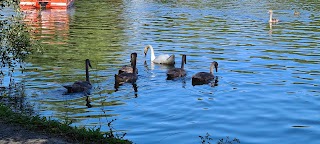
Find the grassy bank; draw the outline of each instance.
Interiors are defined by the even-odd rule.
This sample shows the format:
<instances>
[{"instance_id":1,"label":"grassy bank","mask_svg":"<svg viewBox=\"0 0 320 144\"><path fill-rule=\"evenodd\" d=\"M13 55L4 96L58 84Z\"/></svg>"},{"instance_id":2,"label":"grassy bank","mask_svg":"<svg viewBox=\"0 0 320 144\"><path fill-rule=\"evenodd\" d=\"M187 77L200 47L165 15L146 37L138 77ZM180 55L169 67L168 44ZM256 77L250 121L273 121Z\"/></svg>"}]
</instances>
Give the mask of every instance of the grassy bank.
<instances>
[{"instance_id":1,"label":"grassy bank","mask_svg":"<svg viewBox=\"0 0 320 144\"><path fill-rule=\"evenodd\" d=\"M107 133L103 133L98 129L90 129L74 127L69 126L72 123L62 123L58 121L54 120L47 119L46 117L34 116L29 116L25 114L21 113L17 113L13 111L8 107L3 104L0 104L0 118L3 122L12 124L20 126L30 130L44 133L61 137L63 137L71 142L84 143L109 143L111 144L116 143L126 144L133 143L120 137L114 136L112 131Z\"/></svg>"}]
</instances>

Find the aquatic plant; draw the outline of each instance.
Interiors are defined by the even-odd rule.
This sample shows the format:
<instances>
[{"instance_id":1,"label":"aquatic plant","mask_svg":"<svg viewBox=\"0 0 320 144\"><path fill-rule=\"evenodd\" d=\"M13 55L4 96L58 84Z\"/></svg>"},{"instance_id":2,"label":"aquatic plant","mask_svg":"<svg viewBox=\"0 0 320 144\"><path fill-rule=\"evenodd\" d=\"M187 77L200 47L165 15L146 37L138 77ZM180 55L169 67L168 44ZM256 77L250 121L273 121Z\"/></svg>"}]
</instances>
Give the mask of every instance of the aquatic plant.
<instances>
[{"instance_id":1,"label":"aquatic plant","mask_svg":"<svg viewBox=\"0 0 320 144\"><path fill-rule=\"evenodd\" d=\"M228 136L225 138L221 138L218 142L217 144L229 144L240 143L240 140L236 138L235 138L232 140L230 140Z\"/></svg>"},{"instance_id":2,"label":"aquatic plant","mask_svg":"<svg viewBox=\"0 0 320 144\"><path fill-rule=\"evenodd\" d=\"M201 140L201 144L206 144L206 143L210 144L210 141L214 140L211 138L209 133L205 133L207 134L204 136L199 136L199 137Z\"/></svg>"},{"instance_id":3,"label":"aquatic plant","mask_svg":"<svg viewBox=\"0 0 320 144\"><path fill-rule=\"evenodd\" d=\"M240 140L236 138L235 138L232 140L230 140L228 136L225 138L218 139L220 140L216 143L219 144L231 144L240 143ZM201 140L201 144L212 144L209 142L213 140L213 139L209 133L205 133L207 134L204 136L199 136L199 137Z\"/></svg>"}]
</instances>

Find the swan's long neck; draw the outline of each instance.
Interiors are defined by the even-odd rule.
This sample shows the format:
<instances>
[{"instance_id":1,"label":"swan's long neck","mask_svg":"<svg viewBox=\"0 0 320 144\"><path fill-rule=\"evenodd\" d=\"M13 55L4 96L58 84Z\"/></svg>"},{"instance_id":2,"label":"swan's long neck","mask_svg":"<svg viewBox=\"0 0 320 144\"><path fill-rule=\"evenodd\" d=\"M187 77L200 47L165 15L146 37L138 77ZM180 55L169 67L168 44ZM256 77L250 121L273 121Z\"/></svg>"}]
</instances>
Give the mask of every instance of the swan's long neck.
<instances>
[{"instance_id":1,"label":"swan's long neck","mask_svg":"<svg viewBox=\"0 0 320 144\"><path fill-rule=\"evenodd\" d=\"M181 68L182 69L184 69L184 61L182 59Z\"/></svg>"},{"instance_id":2,"label":"swan's long neck","mask_svg":"<svg viewBox=\"0 0 320 144\"><path fill-rule=\"evenodd\" d=\"M270 12L270 15L269 22L272 22L272 12Z\"/></svg>"},{"instance_id":3,"label":"swan's long neck","mask_svg":"<svg viewBox=\"0 0 320 144\"><path fill-rule=\"evenodd\" d=\"M186 56L184 54L182 57L181 65L181 69L184 69L184 65L186 62Z\"/></svg>"},{"instance_id":4,"label":"swan's long neck","mask_svg":"<svg viewBox=\"0 0 320 144\"><path fill-rule=\"evenodd\" d=\"M86 81L90 83L89 76L89 69L88 71L89 67L89 60L86 60Z\"/></svg>"},{"instance_id":5,"label":"swan's long neck","mask_svg":"<svg viewBox=\"0 0 320 144\"><path fill-rule=\"evenodd\" d=\"M151 60L152 62L155 58L154 50L152 46L150 44L149 46L151 54Z\"/></svg>"},{"instance_id":6,"label":"swan's long neck","mask_svg":"<svg viewBox=\"0 0 320 144\"><path fill-rule=\"evenodd\" d=\"M214 64L211 64L210 69L210 74L213 74L213 68L215 67Z\"/></svg>"},{"instance_id":7,"label":"swan's long neck","mask_svg":"<svg viewBox=\"0 0 320 144\"><path fill-rule=\"evenodd\" d=\"M132 66L133 70L133 74L136 74L136 69L137 71L136 66L136 56L133 56L132 61L133 59Z\"/></svg>"}]
</instances>

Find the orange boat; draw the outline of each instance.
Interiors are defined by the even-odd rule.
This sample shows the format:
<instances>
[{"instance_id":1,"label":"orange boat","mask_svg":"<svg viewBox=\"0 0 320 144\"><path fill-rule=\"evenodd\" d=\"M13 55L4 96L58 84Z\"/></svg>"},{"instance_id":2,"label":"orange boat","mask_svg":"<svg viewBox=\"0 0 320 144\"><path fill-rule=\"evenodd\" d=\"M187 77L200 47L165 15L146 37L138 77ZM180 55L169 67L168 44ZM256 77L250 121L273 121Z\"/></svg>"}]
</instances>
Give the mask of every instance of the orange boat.
<instances>
[{"instance_id":1,"label":"orange boat","mask_svg":"<svg viewBox=\"0 0 320 144\"><path fill-rule=\"evenodd\" d=\"M20 7L24 9L29 8L40 8L57 9L67 9L67 8L72 6L75 0L20 0Z\"/></svg>"}]
</instances>

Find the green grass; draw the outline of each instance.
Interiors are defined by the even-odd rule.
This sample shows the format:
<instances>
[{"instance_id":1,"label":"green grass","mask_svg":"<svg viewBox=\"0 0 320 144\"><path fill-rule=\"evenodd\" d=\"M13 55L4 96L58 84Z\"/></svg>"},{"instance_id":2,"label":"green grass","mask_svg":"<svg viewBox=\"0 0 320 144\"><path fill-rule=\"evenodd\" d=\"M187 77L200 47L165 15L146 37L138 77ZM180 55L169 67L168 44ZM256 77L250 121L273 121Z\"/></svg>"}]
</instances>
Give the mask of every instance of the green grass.
<instances>
[{"instance_id":1,"label":"green grass","mask_svg":"<svg viewBox=\"0 0 320 144\"><path fill-rule=\"evenodd\" d=\"M115 144L113 143L122 144L129 144L133 142L126 140L121 137L114 136L111 127L110 132L106 133L102 133L99 128L95 129L90 129L74 127L69 126L72 123L65 122L67 123L62 123L58 121L54 120L47 119L46 117L35 116L31 116L21 113L17 113L13 111L8 107L3 104L0 104L0 119L7 123L15 124L34 131L43 132L48 134L52 134L57 136L64 137L68 140L72 142L87 143L104 143ZM110 125L111 121L110 123L107 125Z\"/></svg>"}]
</instances>

